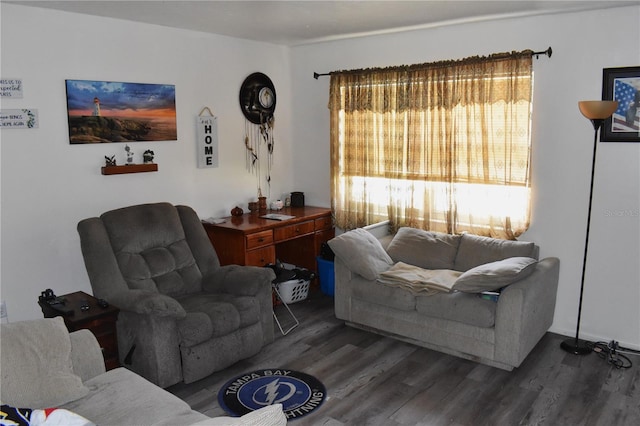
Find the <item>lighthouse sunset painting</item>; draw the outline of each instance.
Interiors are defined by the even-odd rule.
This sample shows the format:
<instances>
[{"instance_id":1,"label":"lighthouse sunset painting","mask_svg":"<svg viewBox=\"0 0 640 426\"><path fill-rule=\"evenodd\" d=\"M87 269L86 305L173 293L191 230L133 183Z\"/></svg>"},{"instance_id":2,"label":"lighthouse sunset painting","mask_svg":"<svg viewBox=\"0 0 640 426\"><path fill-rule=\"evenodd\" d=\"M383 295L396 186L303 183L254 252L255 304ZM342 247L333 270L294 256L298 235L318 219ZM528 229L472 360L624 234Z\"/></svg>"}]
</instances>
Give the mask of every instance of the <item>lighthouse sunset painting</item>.
<instances>
[{"instance_id":1,"label":"lighthouse sunset painting","mask_svg":"<svg viewBox=\"0 0 640 426\"><path fill-rule=\"evenodd\" d=\"M66 80L67 105L70 143L75 144L147 141L177 141L175 95L175 85L116 82L81 80Z\"/></svg>"}]
</instances>

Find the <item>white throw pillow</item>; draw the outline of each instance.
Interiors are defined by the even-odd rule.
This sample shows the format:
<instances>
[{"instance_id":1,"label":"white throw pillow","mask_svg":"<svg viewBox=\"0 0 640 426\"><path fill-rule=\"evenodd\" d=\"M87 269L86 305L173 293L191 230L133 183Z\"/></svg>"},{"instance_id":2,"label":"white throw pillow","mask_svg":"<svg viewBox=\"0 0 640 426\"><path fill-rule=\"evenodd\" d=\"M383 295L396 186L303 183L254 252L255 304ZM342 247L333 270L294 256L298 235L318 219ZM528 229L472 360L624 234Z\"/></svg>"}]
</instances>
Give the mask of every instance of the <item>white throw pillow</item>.
<instances>
[{"instance_id":1,"label":"white throw pillow","mask_svg":"<svg viewBox=\"0 0 640 426\"><path fill-rule=\"evenodd\" d=\"M333 251L348 267L351 271L360 275L369 280L374 280L378 277L379 273L388 270L394 262L384 249L378 239L374 237L371 233L361 228L357 228L331 239L328 243Z\"/></svg>"},{"instance_id":2,"label":"white throw pillow","mask_svg":"<svg viewBox=\"0 0 640 426\"><path fill-rule=\"evenodd\" d=\"M236 418L230 417L219 417L203 420L191 425L192 426L285 426L287 423L287 419L282 408L282 404L272 404L274 405L269 405Z\"/></svg>"},{"instance_id":3,"label":"white throw pillow","mask_svg":"<svg viewBox=\"0 0 640 426\"><path fill-rule=\"evenodd\" d=\"M401 262L427 269L435 270L440 269L453 269L455 259L459 244L461 239L461 235L454 235L407 227L402 227L398 231L387 248L388 255L396 262Z\"/></svg>"},{"instance_id":4,"label":"white throw pillow","mask_svg":"<svg viewBox=\"0 0 640 426\"><path fill-rule=\"evenodd\" d=\"M466 292L478 293L484 291L491 291L499 289L522 279L533 273L538 260L528 257L512 257L506 259L481 265L464 272L457 280L451 289Z\"/></svg>"}]
</instances>

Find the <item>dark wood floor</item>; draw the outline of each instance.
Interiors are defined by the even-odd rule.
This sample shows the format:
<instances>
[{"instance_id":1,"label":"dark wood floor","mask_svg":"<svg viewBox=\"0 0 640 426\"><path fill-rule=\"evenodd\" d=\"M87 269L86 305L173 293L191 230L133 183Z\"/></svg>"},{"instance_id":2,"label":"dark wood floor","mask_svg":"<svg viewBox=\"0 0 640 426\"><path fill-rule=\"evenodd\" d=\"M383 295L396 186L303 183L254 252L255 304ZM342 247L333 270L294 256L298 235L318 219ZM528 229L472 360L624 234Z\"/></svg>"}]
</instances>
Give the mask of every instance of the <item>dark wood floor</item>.
<instances>
[{"instance_id":1,"label":"dark wood floor","mask_svg":"<svg viewBox=\"0 0 640 426\"><path fill-rule=\"evenodd\" d=\"M327 388L327 401L315 412L290 423L298 425L385 425L640 425L640 356L629 356L634 365L628 369L617 369L595 354L577 356L565 353L558 347L564 337L548 333L519 368L508 372L486 366L345 326L333 313L333 299L315 292L309 300L290 305L302 324L284 337L276 329L277 339L259 354L195 383L175 385L168 390L187 402L194 409L210 416L226 415L217 402L217 392L226 381L238 374L264 368L285 368L309 373L320 379ZM277 311L279 318L287 319L281 305Z\"/></svg>"}]
</instances>

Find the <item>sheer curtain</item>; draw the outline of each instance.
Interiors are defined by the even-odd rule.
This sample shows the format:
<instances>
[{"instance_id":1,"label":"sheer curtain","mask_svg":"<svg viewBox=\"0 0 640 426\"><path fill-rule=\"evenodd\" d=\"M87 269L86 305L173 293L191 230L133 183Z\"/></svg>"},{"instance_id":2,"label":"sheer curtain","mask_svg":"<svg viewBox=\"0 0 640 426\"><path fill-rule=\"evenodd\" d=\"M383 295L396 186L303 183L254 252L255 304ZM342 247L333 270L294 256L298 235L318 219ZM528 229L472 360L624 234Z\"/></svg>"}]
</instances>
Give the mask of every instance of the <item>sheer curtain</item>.
<instances>
[{"instance_id":1,"label":"sheer curtain","mask_svg":"<svg viewBox=\"0 0 640 426\"><path fill-rule=\"evenodd\" d=\"M468 232L512 240L528 228L530 213L530 129L532 85L532 51L524 51L458 60L389 68L357 70L331 73L329 102L331 131L332 204L338 227L350 229L390 219L392 230L405 226L450 233Z\"/></svg>"}]
</instances>

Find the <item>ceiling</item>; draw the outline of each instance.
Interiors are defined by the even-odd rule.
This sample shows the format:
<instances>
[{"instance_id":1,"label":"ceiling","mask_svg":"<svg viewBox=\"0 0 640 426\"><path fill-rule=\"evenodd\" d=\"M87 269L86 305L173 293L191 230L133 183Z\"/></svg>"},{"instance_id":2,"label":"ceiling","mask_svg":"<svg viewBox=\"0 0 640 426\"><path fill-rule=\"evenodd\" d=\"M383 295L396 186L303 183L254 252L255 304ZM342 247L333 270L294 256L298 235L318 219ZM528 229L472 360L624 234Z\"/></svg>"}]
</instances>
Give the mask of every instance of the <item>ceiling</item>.
<instances>
[{"instance_id":1,"label":"ceiling","mask_svg":"<svg viewBox=\"0 0 640 426\"><path fill-rule=\"evenodd\" d=\"M357 1L352 0L330 1L252 1L184 0L168 1L146 0L110 0L54 1L0 0L3 3L16 3L26 5L133 21L211 33L290 46L361 36L386 33L460 23L504 18L607 8L640 4L640 1L527 1L521 0L481 1L445 0L383 1L379 0Z\"/></svg>"}]
</instances>

